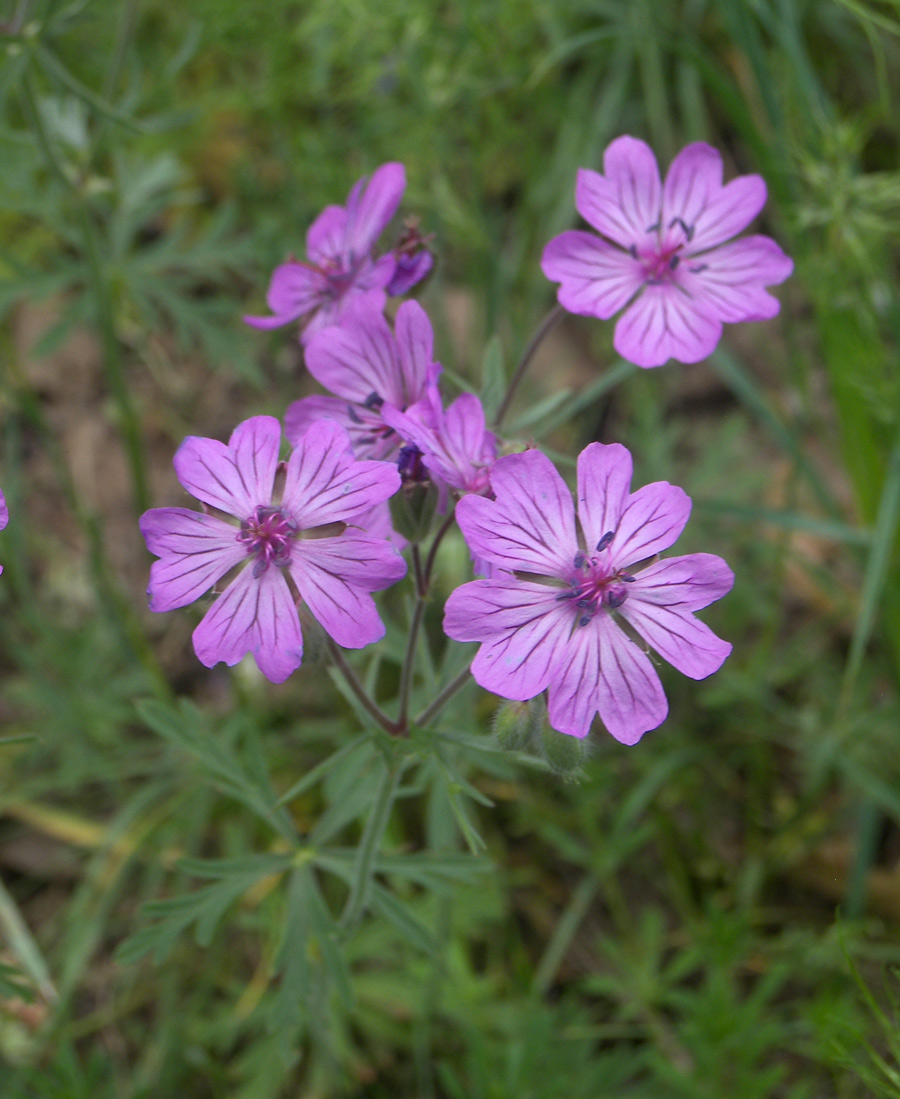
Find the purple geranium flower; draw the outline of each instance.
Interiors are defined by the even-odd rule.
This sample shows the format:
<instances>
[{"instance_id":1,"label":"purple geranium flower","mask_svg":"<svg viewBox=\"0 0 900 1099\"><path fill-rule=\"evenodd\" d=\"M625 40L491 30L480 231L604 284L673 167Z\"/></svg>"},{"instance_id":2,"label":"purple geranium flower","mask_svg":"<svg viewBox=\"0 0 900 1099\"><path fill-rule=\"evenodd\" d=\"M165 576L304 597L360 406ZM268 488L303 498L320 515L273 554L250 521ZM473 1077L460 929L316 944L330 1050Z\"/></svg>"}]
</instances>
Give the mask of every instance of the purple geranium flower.
<instances>
[{"instance_id":1,"label":"purple geranium flower","mask_svg":"<svg viewBox=\"0 0 900 1099\"><path fill-rule=\"evenodd\" d=\"M249 651L263 673L273 682L283 682L302 662L302 637L296 606L301 598L331 637L342 646L357 649L381 638L385 631L370 593L385 588L403 576L407 565L388 542L348 526L399 489L399 474L389 463L353 460L347 433L331 419L316 424L299 442L285 466L278 463L281 427L274 417L256 416L237 426L227 445L209 438L187 437L173 458L180 483L206 506L236 519L237 525L215 515L176 507L153 509L142 515L141 528L150 551L161 559L152 565L149 592L151 610L163 612L192 603L233 569L240 569L197 626L192 637L197 656L208 668L221 661L233 666ZM280 467L284 472L283 490L278 491L276 477Z\"/></svg>"},{"instance_id":2,"label":"purple geranium flower","mask_svg":"<svg viewBox=\"0 0 900 1099\"><path fill-rule=\"evenodd\" d=\"M285 414L286 435L295 444L323 415L336 420L348 430L357 457L383 459L390 457L398 450L401 440L385 418L384 411L389 406L402 410L424 398L429 384L434 382L442 368L433 361L433 330L425 312L416 301L402 303L397 313L394 334L381 313L363 306L349 310L341 327L319 332L305 347L305 360L310 373L337 397L311 396L292 403Z\"/></svg>"},{"instance_id":3,"label":"purple geranium flower","mask_svg":"<svg viewBox=\"0 0 900 1099\"><path fill-rule=\"evenodd\" d=\"M431 478L442 491L440 510L445 511L448 488L461 494L489 492L489 470L496 458L497 438L486 427L485 413L480 399L475 394L463 393L444 411L437 384L430 384L423 400L405 412L386 406L383 411L384 419L406 443L412 444L422 456Z\"/></svg>"},{"instance_id":4,"label":"purple geranium flower","mask_svg":"<svg viewBox=\"0 0 900 1099\"><path fill-rule=\"evenodd\" d=\"M615 327L614 346L619 355L641 367L656 367L672 358L688 364L710 356L721 336L722 323L769 319L779 312L779 302L764 288L785 281L794 265L773 240L760 234L731 241L758 214L766 200L766 185L758 175L740 176L723 187L721 154L705 143L690 144L676 156L662 185L654 153L643 141L624 135L611 143L604 154L604 175L583 168L577 173L576 209L603 237L581 231L566 231L546 244L541 266L548 279L559 282L558 301L568 311L607 319L628 305Z\"/></svg>"},{"instance_id":5,"label":"purple geranium flower","mask_svg":"<svg viewBox=\"0 0 900 1099\"><path fill-rule=\"evenodd\" d=\"M267 303L275 316L267 317L246 316L244 320L253 327L270 329L307 317L300 340L305 343L316 331L342 322L348 305L361 300L377 311L383 310L389 285L396 285L397 255L389 254L374 258L372 254L374 243L396 211L405 188L405 169L401 163L387 163L376 170L370 179L360 179L350 192L346 206L333 205L326 208L307 231L307 261L293 260L275 268L267 295ZM427 273L431 264L420 258L400 282L407 289Z\"/></svg>"},{"instance_id":6,"label":"purple geranium flower","mask_svg":"<svg viewBox=\"0 0 900 1099\"><path fill-rule=\"evenodd\" d=\"M632 460L625 446L591 443L578 459L578 535L571 493L547 456L535 450L498 459L490 474L496 500L467 495L457 504L457 518L471 550L507 573L465 584L450 595L443 629L454 640L482 642L472 664L472 675L481 686L508 699L524 701L549 688L550 724L561 733L584 737L597 711L611 735L630 745L666 718L667 702L650 657L629 635L633 630L679 671L698 680L717 670L732 649L692 614L730 591L734 576L722 558L703 553L652 561L678 538L690 513L690 500L681 489L661 481L631 492Z\"/></svg>"},{"instance_id":7,"label":"purple geranium flower","mask_svg":"<svg viewBox=\"0 0 900 1099\"><path fill-rule=\"evenodd\" d=\"M8 511L8 507L2 491L0 491L0 530L4 530L8 523L9 516ZM0 564L0 574L3 570L3 566Z\"/></svg>"}]
</instances>

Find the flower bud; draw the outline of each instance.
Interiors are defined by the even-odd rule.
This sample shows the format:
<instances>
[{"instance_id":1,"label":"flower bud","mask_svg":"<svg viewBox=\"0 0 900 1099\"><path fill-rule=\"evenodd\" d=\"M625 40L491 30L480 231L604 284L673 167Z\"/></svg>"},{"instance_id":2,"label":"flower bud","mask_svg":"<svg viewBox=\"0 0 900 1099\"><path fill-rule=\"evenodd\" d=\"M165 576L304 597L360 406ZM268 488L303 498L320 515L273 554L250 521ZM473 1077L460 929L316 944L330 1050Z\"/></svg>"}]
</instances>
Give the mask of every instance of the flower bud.
<instances>
[{"instance_id":1,"label":"flower bud","mask_svg":"<svg viewBox=\"0 0 900 1099\"><path fill-rule=\"evenodd\" d=\"M412 544L421 543L428 535L434 515L438 496L437 490L432 483L411 481L403 484L398 492L389 501L393 529Z\"/></svg>"},{"instance_id":2,"label":"flower bud","mask_svg":"<svg viewBox=\"0 0 900 1099\"><path fill-rule=\"evenodd\" d=\"M495 737L499 746L507 751L538 750L539 737L544 723L545 710L542 697L527 701L511 701L503 703L496 711L493 725Z\"/></svg>"},{"instance_id":3,"label":"flower bud","mask_svg":"<svg viewBox=\"0 0 900 1099\"><path fill-rule=\"evenodd\" d=\"M544 758L553 772L570 781L578 777L587 756L587 744L585 740L567 734L559 733L548 726L543 729L541 742Z\"/></svg>"}]
</instances>

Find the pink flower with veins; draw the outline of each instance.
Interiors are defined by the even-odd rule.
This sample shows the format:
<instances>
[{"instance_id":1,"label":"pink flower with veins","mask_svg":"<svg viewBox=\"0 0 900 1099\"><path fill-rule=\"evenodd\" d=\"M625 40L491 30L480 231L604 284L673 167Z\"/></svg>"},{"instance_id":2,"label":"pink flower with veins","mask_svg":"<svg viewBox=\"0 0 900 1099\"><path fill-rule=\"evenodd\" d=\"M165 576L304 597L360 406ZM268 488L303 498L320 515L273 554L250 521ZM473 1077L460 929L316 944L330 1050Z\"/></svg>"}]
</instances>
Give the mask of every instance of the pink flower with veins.
<instances>
[{"instance_id":1,"label":"pink flower with veins","mask_svg":"<svg viewBox=\"0 0 900 1099\"><path fill-rule=\"evenodd\" d=\"M668 705L657 674L645 650L629 636L633 631L674 667L693 679L703 679L718 669L732 649L692 613L727 594L734 576L722 558L704 553L656 560L679 536L690 514L690 500L681 489L661 481L631 492L632 460L625 446L592 443L578 459L578 527L570 492L548 457L535 450L498 459L490 473L495 500L469 495L459 501L455 514L472 553L490 562L501 573L462 585L448 598L443 629L453 640L482 643L470 669L480 686L507 699L525 701L548 689L549 722L559 732L584 738L597 712L613 737L629 745L666 719Z\"/></svg>"},{"instance_id":2,"label":"pink flower with veins","mask_svg":"<svg viewBox=\"0 0 900 1099\"><path fill-rule=\"evenodd\" d=\"M313 377L336 396L311 396L292 403L285 414L286 435L292 443L300 439L311 426L325 415L344 425L349 433L357 458L392 458L403 442L385 416L385 410L390 407L402 410L422 400L429 386L439 375L441 368L433 359L433 330L426 313L417 302L407 301L398 308L393 334L383 314L362 306L349 310L343 326L316 334L305 348L305 363Z\"/></svg>"},{"instance_id":3,"label":"pink flower with veins","mask_svg":"<svg viewBox=\"0 0 900 1099\"><path fill-rule=\"evenodd\" d=\"M757 175L742 176L722 185L722 157L706 143L693 143L677 154L662 185L653 151L642 141L625 135L610 143L604 155L604 175L584 168L578 171L575 201L579 213L601 236L578 230L564 232L546 244L541 267L548 280L559 282L558 301L570 312L607 319L625 308L615 327L614 348L624 358L642 367L656 367L673 358L686 364L707 358L719 343L723 323L771 319L781 306L765 287L785 281L794 265L773 240L760 234L731 241L759 213L766 201L766 183Z\"/></svg>"},{"instance_id":4,"label":"pink flower with veins","mask_svg":"<svg viewBox=\"0 0 900 1099\"><path fill-rule=\"evenodd\" d=\"M187 437L175 455L174 464L180 483L207 507L225 516L175 507L151 509L142 516L140 526L150 552L161 558L152 565L149 589L151 610L163 612L192 603L234 570L238 570L194 630L193 641L198 659L209 668L222 660L231 667L250 652L263 674L273 682L283 682L302 662L302 637L297 607L301 599L337 644L358 649L381 638L385 631L370 593L387 587L404 576L406 564L389 542L355 528L354 523L396 492L401 482L396 469L387 463L354 460L346 431L330 419L319 422L300 440L285 465L278 460L282 429L274 417L256 416L237 426L227 445L209 438Z\"/></svg>"},{"instance_id":5,"label":"pink flower with veins","mask_svg":"<svg viewBox=\"0 0 900 1099\"><path fill-rule=\"evenodd\" d=\"M441 491L439 510L446 511L448 489L461 493L486 493L490 490L489 472L497 454L497 438L487 429L484 410L480 399L473 394L463 393L444 410L437 384L430 384L423 400L405 412L386 407L383 414L386 421L404 441L416 447L422 456L431 478Z\"/></svg>"},{"instance_id":6,"label":"pink flower with veins","mask_svg":"<svg viewBox=\"0 0 900 1099\"><path fill-rule=\"evenodd\" d=\"M272 329L307 317L300 341L306 343L318 330L342 323L348 306L361 301L376 311L383 311L388 291L396 294L398 285L408 289L427 274L431 266L426 251L407 257L404 272L398 277L399 255L387 254L375 258L372 253L375 242L395 213L405 189L405 169L401 163L382 164L369 179L360 179L352 189L345 206L329 205L313 223L307 233L307 261L293 260L277 267L272 276L267 296L267 304L274 315L269 317L244 316L245 322L256 328Z\"/></svg>"}]
</instances>

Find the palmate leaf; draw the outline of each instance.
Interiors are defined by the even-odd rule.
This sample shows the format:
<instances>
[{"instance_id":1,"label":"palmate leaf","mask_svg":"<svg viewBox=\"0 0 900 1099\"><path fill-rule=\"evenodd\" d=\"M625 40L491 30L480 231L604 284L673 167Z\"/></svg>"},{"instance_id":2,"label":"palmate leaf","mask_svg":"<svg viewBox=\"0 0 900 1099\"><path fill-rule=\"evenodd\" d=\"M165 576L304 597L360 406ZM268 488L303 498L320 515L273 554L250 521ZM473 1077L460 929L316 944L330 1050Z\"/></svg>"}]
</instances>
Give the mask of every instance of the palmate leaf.
<instances>
[{"instance_id":1,"label":"palmate leaf","mask_svg":"<svg viewBox=\"0 0 900 1099\"><path fill-rule=\"evenodd\" d=\"M250 748L247 762L227 743L221 731L214 733L209 729L207 715L184 699L178 707L146 698L136 704L139 714L149 727L193 755L216 786L243 804L290 843L295 843L297 838L289 815L285 809L279 806L258 751ZM249 741L255 744L248 724Z\"/></svg>"},{"instance_id":2,"label":"palmate leaf","mask_svg":"<svg viewBox=\"0 0 900 1099\"><path fill-rule=\"evenodd\" d=\"M141 910L142 917L155 921L123 942L116 953L117 960L123 964L130 964L150 954L158 964L168 956L180 935L193 925L195 930L195 940L202 948L209 945L226 910L263 877L285 871L292 865L293 856L286 855L255 855L223 860L183 860L178 867L197 876L215 878L211 884L191 893L146 904Z\"/></svg>"}]
</instances>

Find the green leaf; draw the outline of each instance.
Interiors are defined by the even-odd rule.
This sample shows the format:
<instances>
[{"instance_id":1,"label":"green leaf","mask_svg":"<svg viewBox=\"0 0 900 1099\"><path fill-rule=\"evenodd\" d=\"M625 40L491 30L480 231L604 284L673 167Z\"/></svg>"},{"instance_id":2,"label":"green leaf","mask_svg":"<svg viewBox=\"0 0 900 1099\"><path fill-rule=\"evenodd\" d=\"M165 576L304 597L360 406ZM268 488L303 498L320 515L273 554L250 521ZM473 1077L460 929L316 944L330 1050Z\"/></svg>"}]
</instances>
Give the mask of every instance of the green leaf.
<instances>
[{"instance_id":1,"label":"green leaf","mask_svg":"<svg viewBox=\"0 0 900 1099\"><path fill-rule=\"evenodd\" d=\"M864 578L859 609L847 661L841 695L843 704L848 705L883 600L890 573L900 522L900 431L898 431L889 461L874 528L871 548Z\"/></svg>"},{"instance_id":2,"label":"green leaf","mask_svg":"<svg viewBox=\"0 0 900 1099\"><path fill-rule=\"evenodd\" d=\"M123 964L130 964L151 953L157 964L165 959L182 933L194 924L196 942L202 947L209 946L225 911L262 878L288 868L292 861L290 855L259 855L227 860L182 860L181 867L194 875L217 878L213 883L191 893L146 904L141 908L141 916L154 922L123 942L116 953L117 960Z\"/></svg>"},{"instance_id":3,"label":"green leaf","mask_svg":"<svg viewBox=\"0 0 900 1099\"><path fill-rule=\"evenodd\" d=\"M369 741L368 734L361 734L342 747L316 766L278 798L277 805L281 806L294 800L320 781L339 763L363 743Z\"/></svg>"},{"instance_id":4,"label":"green leaf","mask_svg":"<svg viewBox=\"0 0 900 1099\"><path fill-rule=\"evenodd\" d=\"M838 521L781 510L735 504L726 500L705 500L694 497L694 508L753 523L762 523L810 534L826 539L858 545L871 545L873 533L868 529L856 527Z\"/></svg>"},{"instance_id":5,"label":"green leaf","mask_svg":"<svg viewBox=\"0 0 900 1099\"><path fill-rule=\"evenodd\" d=\"M486 347L482 365L482 390L481 397L485 412L486 419L488 423L492 421L503 397L506 386L502 345L499 337L495 333L489 340Z\"/></svg>"},{"instance_id":6,"label":"green leaf","mask_svg":"<svg viewBox=\"0 0 900 1099\"><path fill-rule=\"evenodd\" d=\"M182 699L178 707L151 698L136 702L138 713L150 728L195 756L218 788L239 801L291 843L296 842L296 834L289 816L277 803L264 768L256 757L248 767L225 742L221 732L217 735L208 730L206 715L190 702Z\"/></svg>"},{"instance_id":7,"label":"green leaf","mask_svg":"<svg viewBox=\"0 0 900 1099\"><path fill-rule=\"evenodd\" d=\"M282 937L275 963L276 973L280 974L280 982L274 1001L269 1024L272 1031L279 1036L282 1055L286 1061L290 1060L306 1023L311 986L310 937L314 880L309 867L294 870L289 879L287 906Z\"/></svg>"},{"instance_id":8,"label":"green leaf","mask_svg":"<svg viewBox=\"0 0 900 1099\"><path fill-rule=\"evenodd\" d=\"M372 891L372 905L374 910L385 918L401 935L404 940L409 942L428 956L434 956L438 948L437 941L429 929L410 911L408 907L388 890L380 885L374 884Z\"/></svg>"},{"instance_id":9,"label":"green leaf","mask_svg":"<svg viewBox=\"0 0 900 1099\"><path fill-rule=\"evenodd\" d=\"M619 360L614 366L606 371L593 382L577 393L536 427L533 433L536 439L548 435L571 420L583 410L593 404L618 384L634 374L638 368L631 363Z\"/></svg>"},{"instance_id":10,"label":"green leaf","mask_svg":"<svg viewBox=\"0 0 900 1099\"><path fill-rule=\"evenodd\" d=\"M45 1000L52 1002L57 999L57 993L41 950L33 937L14 900L0 881L0 928L3 932L3 937L9 948L15 955L23 969L40 991Z\"/></svg>"}]
</instances>

